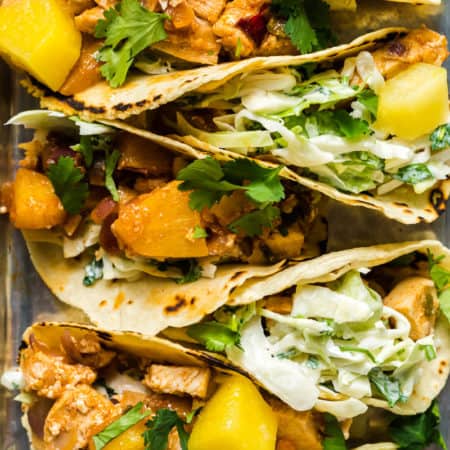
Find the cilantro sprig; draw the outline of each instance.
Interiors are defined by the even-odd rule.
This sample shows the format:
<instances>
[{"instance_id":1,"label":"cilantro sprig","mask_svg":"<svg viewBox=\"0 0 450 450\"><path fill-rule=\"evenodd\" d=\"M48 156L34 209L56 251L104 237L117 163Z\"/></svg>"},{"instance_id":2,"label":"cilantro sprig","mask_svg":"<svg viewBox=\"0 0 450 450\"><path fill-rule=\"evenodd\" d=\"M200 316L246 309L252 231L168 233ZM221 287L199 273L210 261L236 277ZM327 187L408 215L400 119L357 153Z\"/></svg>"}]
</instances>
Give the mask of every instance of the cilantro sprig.
<instances>
[{"instance_id":1,"label":"cilantro sprig","mask_svg":"<svg viewBox=\"0 0 450 450\"><path fill-rule=\"evenodd\" d=\"M145 49L167 37L164 27L164 20L169 19L167 15L153 12L143 7L138 0L122 0L119 4L103 13L106 18L98 21L95 31L95 37L106 39L98 54L98 59L104 63L101 68L101 73L109 82L112 87L120 87L125 81L128 73L137 55Z\"/></svg>"},{"instance_id":2,"label":"cilantro sprig","mask_svg":"<svg viewBox=\"0 0 450 450\"><path fill-rule=\"evenodd\" d=\"M272 10L276 16L286 19L284 30L294 45L303 54L322 49L337 41L331 31L329 12L329 5L321 0L272 0Z\"/></svg>"},{"instance_id":3,"label":"cilantro sprig","mask_svg":"<svg viewBox=\"0 0 450 450\"><path fill-rule=\"evenodd\" d=\"M428 447L432 443L438 444L442 449L447 450L446 444L439 430L440 418L439 406L436 399L426 412L412 416L400 416L394 419L389 428L389 432L393 440L398 446L399 449L412 450L421 450Z\"/></svg>"},{"instance_id":4,"label":"cilantro sprig","mask_svg":"<svg viewBox=\"0 0 450 450\"><path fill-rule=\"evenodd\" d=\"M65 210L70 214L78 214L82 208L88 195L88 183L84 181L84 174L80 168L76 166L73 158L67 156L63 156L58 159L56 163L50 165L47 174L52 184L56 194L59 198Z\"/></svg>"},{"instance_id":5,"label":"cilantro sprig","mask_svg":"<svg viewBox=\"0 0 450 450\"><path fill-rule=\"evenodd\" d=\"M146 422L147 430L143 433L145 448L145 450L167 450L168 438L170 431L175 427L177 430L182 450L188 450L188 442L189 436L184 427L184 421L179 417L175 411L168 409L159 409L151 421Z\"/></svg>"},{"instance_id":6,"label":"cilantro sprig","mask_svg":"<svg viewBox=\"0 0 450 450\"><path fill-rule=\"evenodd\" d=\"M250 236L259 235L264 227L270 227L280 214L279 209L271 204L278 202L286 196L279 175L282 167L270 168L265 168L254 162L246 159L239 159L227 162L221 166L219 162L211 157L207 157L193 162L178 173L177 179L183 181L178 188L183 191L191 191L189 204L192 209L200 211L206 207L211 207L225 195L230 195L233 191L240 190L245 191L246 196L258 209L243 216L229 225L229 229L234 232L241 231Z\"/></svg>"}]
</instances>

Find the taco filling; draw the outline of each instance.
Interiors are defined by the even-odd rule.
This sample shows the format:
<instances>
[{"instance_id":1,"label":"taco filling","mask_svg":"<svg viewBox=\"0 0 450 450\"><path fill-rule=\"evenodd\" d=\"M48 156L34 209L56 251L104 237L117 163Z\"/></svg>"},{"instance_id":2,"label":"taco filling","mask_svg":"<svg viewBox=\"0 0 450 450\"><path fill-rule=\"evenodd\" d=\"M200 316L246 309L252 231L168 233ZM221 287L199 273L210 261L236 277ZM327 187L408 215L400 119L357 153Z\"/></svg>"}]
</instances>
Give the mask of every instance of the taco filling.
<instances>
[{"instance_id":1,"label":"taco filling","mask_svg":"<svg viewBox=\"0 0 450 450\"><path fill-rule=\"evenodd\" d=\"M406 442L419 449L433 442L443 443L439 430L439 410L436 402L425 413L403 418L391 416L376 408L354 420L338 420L335 416L314 410L299 412L253 384L250 380L239 374L209 367L193 353L162 339L145 339L137 335L118 334L113 336L98 330L61 324L36 324L26 331L24 346L20 355L20 368L4 373L2 382L11 389L22 389L16 399L22 402L23 422L35 450L114 450L118 449L155 450L314 450L328 449L332 443L341 450L372 442L373 448L394 449ZM414 424L427 423L419 429Z\"/></svg>"},{"instance_id":2,"label":"taco filling","mask_svg":"<svg viewBox=\"0 0 450 450\"><path fill-rule=\"evenodd\" d=\"M74 259L90 254L91 261L85 268L84 284L88 286L103 278L108 280L122 278L134 280L145 274L174 279L179 283L191 282L203 277L213 278L218 264L242 262L253 265L270 264L288 258L298 258L304 253L305 239L317 215L317 196L293 183L283 182L279 176L281 166L262 166L243 158L222 163L210 157L195 160L193 155L178 154L136 135L96 124L84 124L81 136L73 121L44 112L27 112L25 117L41 117L60 122L52 131L38 129L33 140L22 145L26 156L21 162L14 182L3 187L3 195L13 224L24 232L28 241L47 242L62 246L65 258Z\"/></svg>"},{"instance_id":3,"label":"taco filling","mask_svg":"<svg viewBox=\"0 0 450 450\"><path fill-rule=\"evenodd\" d=\"M214 89L192 94L175 102L172 106L166 107L166 126L184 136L185 141L199 148L215 147L265 160L286 164L300 175L350 194L366 193L375 197L395 195L397 200L431 191L450 174L450 133L447 80L447 71L440 67L448 55L446 37L425 28L413 31L371 52L365 51L343 60L245 73ZM255 134L251 141L244 138L248 132Z\"/></svg>"},{"instance_id":4,"label":"taco filling","mask_svg":"<svg viewBox=\"0 0 450 450\"><path fill-rule=\"evenodd\" d=\"M170 356L151 349L154 342L141 342L142 348L131 353L126 349L103 342L93 331L67 327L56 328L57 335L43 326L37 326L38 335L30 332L27 346L20 354L20 372L14 376L21 379L22 393L19 397L23 404L27 426L31 432L31 441L36 450L120 449L185 450L209 450L216 448L271 450L277 448L320 449L322 438L322 420L318 412L298 413L266 393L262 393L246 378L238 374L228 375L216 371L191 357L180 363L180 354L173 363ZM277 430L279 423L288 420L291 430ZM164 341L158 340L158 346L164 350ZM150 351L153 357L142 356ZM294 424L300 431L293 432Z\"/></svg>"},{"instance_id":5,"label":"taco filling","mask_svg":"<svg viewBox=\"0 0 450 450\"><path fill-rule=\"evenodd\" d=\"M291 55L318 50L337 42L330 28L329 5L323 0L288 1L274 0L171 0L167 1L109 0L68 0L64 2L28 0L13 1L5 0L0 8L0 29L3 35L0 39L0 53L10 62L24 69L54 90L68 96L81 91L104 79L113 87L118 87L126 81L129 71L133 68L148 74L161 74L182 68L209 65L256 56ZM55 52L65 53L57 56L61 64L49 70L46 66ZM333 1L333 7L346 9L348 2ZM35 41L45 42L38 50L32 46ZM54 18L54 22L48 27L48 14ZM26 29L29 36L25 39L19 38ZM357 6L353 0L349 8Z\"/></svg>"},{"instance_id":6,"label":"taco filling","mask_svg":"<svg viewBox=\"0 0 450 450\"><path fill-rule=\"evenodd\" d=\"M405 255L387 264L369 269L350 270L331 282L305 284L301 283L264 297L258 302L238 307L225 306L204 322L187 328L187 335L206 346L209 351L224 352L230 361L252 374L261 384L296 410L303 411L313 408L330 412L339 417L353 417L364 413L371 404L402 414L411 414L424 411L443 386L447 376L448 356L446 348L448 328L447 314L448 290L450 272L438 264L442 259L430 253L428 263L422 254ZM284 278L282 272L269 278L266 283L266 292ZM442 375L442 383L435 382Z\"/></svg>"}]
</instances>

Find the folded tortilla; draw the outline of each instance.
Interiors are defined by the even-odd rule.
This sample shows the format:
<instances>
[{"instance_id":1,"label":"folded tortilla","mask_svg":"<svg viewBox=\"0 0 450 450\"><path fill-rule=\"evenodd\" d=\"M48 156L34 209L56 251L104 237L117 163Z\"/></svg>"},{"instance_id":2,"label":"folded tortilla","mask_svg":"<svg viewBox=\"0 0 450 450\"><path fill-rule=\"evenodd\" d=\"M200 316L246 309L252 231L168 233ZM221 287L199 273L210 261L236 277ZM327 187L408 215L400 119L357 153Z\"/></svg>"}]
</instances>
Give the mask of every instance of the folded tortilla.
<instances>
[{"instance_id":1,"label":"folded tortilla","mask_svg":"<svg viewBox=\"0 0 450 450\"><path fill-rule=\"evenodd\" d=\"M365 412L368 405L386 409L400 415L418 414L427 410L443 388L449 374L450 352L450 327L446 315L447 305L446 294L439 295L430 278L439 271L450 272L450 253L440 242L432 240L356 248L332 253L288 267L262 280L251 280L234 290L228 305L202 323L186 329L187 334L211 350L221 350L223 354L204 351L206 355L222 364L227 361L244 370L269 390L295 409L304 410L314 407L342 418L355 416ZM219 346L208 339L216 335L214 329L221 326L229 327L239 335ZM416 350L430 344L435 348L432 356ZM168 330L166 335L183 340L183 335ZM430 276L428 257L437 262ZM381 379L391 387L384 391L379 383Z\"/></svg>"},{"instance_id":2,"label":"folded tortilla","mask_svg":"<svg viewBox=\"0 0 450 450\"><path fill-rule=\"evenodd\" d=\"M359 419L361 424L355 434L350 428L351 420L342 421L345 413L337 420L316 410L296 411L267 392L262 384L258 389L228 364L220 366L207 355L164 339L131 332L115 332L72 323L43 322L34 324L25 331L19 357L20 368L8 370L2 377L3 384L11 390L22 390L16 399L22 403L23 414L22 423L29 436L31 448L38 450L56 447L66 449L119 445L121 449L144 440L139 435L150 428L148 420L178 417L188 434L190 447L208 450L214 442L214 437L205 438L205 434L216 430L222 443L233 440L233 434L240 433L240 439L249 440L245 448L274 450L282 442L297 450L319 450L324 448L326 438L336 438L349 448L393 449L398 447L388 442L373 444L380 440L380 430L388 438L387 430L378 428L383 423L388 427L393 418L374 407ZM238 422L249 406L253 416L251 421ZM177 432L173 431L169 436L169 449L177 442ZM226 428L222 429L224 414L227 418ZM370 422L370 417L377 417L374 427ZM330 398L325 404L340 403ZM334 413L332 406L323 410Z\"/></svg>"},{"instance_id":3,"label":"folded tortilla","mask_svg":"<svg viewBox=\"0 0 450 450\"><path fill-rule=\"evenodd\" d=\"M35 268L54 294L64 302L85 312L92 321L117 330L130 329L153 335L170 326L181 327L200 321L203 317L227 303L231 292L249 278L267 276L274 273L285 264L286 254L274 253L264 244L264 253L258 250L263 244L261 236L232 235L231 244L218 248L200 257L187 254L177 255L175 241L181 246L187 240L193 252L201 245L208 249L207 239L222 231L226 237L233 233L224 225L221 229L213 216L212 231L205 225L206 237L192 238L194 225L188 224L187 230L183 220L164 237L163 229L168 225L169 219L159 220L160 226L143 233L136 241L166 242L165 257L140 253L127 247L115 248L110 238L103 240L102 232L111 233L112 224L121 217L120 209L132 204L132 225L140 220L139 211L146 209L133 202L149 195L131 189L135 180L158 167L158 161L150 158L134 172L127 169L116 169L116 180L122 178L126 196L112 202L111 194L102 185L93 205L84 207L76 214L62 216L56 211L57 222L49 223L28 222L28 218L47 220L55 200L53 192L43 200L39 197L27 204L17 191L28 190L26 183L16 190L10 208L12 222L23 231ZM129 139L137 152L130 155L123 144L117 143L119 149L124 149L117 166L132 164L146 156L147 140L134 141L135 135L149 139L149 153L154 150L153 144L158 144L156 157L168 157L169 151L184 164L203 159L208 155L180 142L137 129L118 122L119 130L97 124L69 120L59 113L44 111L28 111L13 118L9 123L38 129L32 142L25 145L27 153L20 170L32 180L37 176L44 183L49 183L48 174L42 167L48 159L71 155L67 162L75 161L81 155L67 146L86 137ZM285 213L295 222L286 224L288 232L295 226L288 243L284 242L286 235L277 234L282 247L297 251L295 258L307 258L320 253L320 241L326 238L326 227L318 219L318 234L307 232L310 212L315 219L316 207L309 204L310 197L296 187L290 191L290 210ZM235 257L219 253L220 249L238 248L238 239L242 239L243 250L258 259L244 260L245 253ZM148 180L157 182L158 188L149 187L148 191L153 193L166 188L169 175L156 172L156 176L148 175ZM188 195L175 188L176 196L183 196L184 210L170 220L179 220L194 214L188 205ZM93 206L102 214L100 224L92 220ZM75 227L69 234L63 226L75 218ZM154 214L141 221L141 226L152 222ZM93 166L81 162L83 169L92 173ZM165 201L168 210L175 208L175 202ZM128 229L123 236L126 241L134 231ZM89 185L89 190L98 193L98 185ZM305 219L305 229L300 236L300 223ZM159 202L157 212L163 214L164 207ZM107 201L106 209L101 213L103 199ZM80 176L87 182L91 180L80 172ZM102 158L102 149L93 151ZM179 230L181 238L173 237ZM262 163L268 169L274 165ZM172 161L168 170L172 174ZM240 200L235 198L234 202L239 205ZM111 224L106 218L112 217Z\"/></svg>"},{"instance_id":4,"label":"folded tortilla","mask_svg":"<svg viewBox=\"0 0 450 450\"><path fill-rule=\"evenodd\" d=\"M405 32L404 27L387 28L366 34L357 38L350 43L341 45L307 55L288 56L255 57L240 61L158 75L132 75L124 85L114 89L105 82L99 83L83 91L70 96L63 96L30 79L23 80L24 85L32 95L39 98L43 108L62 112L68 115L77 115L88 120L105 119L124 119L159 107L175 100L191 92L199 91L204 92L216 88L235 76L249 71L271 69L291 65L295 66L312 62L331 61L353 55L361 51L371 49Z\"/></svg>"}]
</instances>

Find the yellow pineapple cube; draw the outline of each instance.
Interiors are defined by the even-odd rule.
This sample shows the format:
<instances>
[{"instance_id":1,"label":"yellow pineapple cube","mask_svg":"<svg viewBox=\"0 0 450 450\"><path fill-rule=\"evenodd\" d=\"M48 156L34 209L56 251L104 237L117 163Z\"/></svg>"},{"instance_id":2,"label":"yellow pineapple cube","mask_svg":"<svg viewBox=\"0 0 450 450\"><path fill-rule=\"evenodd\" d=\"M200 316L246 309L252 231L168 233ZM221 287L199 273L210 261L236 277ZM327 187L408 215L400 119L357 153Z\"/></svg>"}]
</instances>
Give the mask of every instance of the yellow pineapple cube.
<instances>
[{"instance_id":1,"label":"yellow pineapple cube","mask_svg":"<svg viewBox=\"0 0 450 450\"><path fill-rule=\"evenodd\" d=\"M387 81L379 93L379 101L376 128L407 140L412 140L432 132L437 126L447 122L449 113L448 100L447 71L443 68L426 63L416 63Z\"/></svg>"},{"instance_id":2,"label":"yellow pineapple cube","mask_svg":"<svg viewBox=\"0 0 450 450\"><path fill-rule=\"evenodd\" d=\"M73 19L64 3L59 0L3 0L0 7L0 54L11 64L26 71L54 90L59 90L80 55L81 49L81 33L76 29Z\"/></svg>"}]
</instances>

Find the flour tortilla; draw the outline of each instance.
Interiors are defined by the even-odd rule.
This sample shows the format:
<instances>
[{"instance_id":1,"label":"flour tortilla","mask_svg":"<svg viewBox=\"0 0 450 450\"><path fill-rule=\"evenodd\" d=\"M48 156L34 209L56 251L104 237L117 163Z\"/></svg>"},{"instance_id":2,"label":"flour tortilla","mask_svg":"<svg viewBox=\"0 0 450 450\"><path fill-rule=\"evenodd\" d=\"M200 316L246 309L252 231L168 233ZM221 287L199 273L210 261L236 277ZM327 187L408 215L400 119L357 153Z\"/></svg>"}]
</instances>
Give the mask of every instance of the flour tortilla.
<instances>
[{"instance_id":1,"label":"flour tortilla","mask_svg":"<svg viewBox=\"0 0 450 450\"><path fill-rule=\"evenodd\" d=\"M299 263L281 270L275 274L260 280L249 280L234 291L228 305L233 306L244 305L258 301L267 296L279 294L293 286L334 281L351 270L372 268L389 262L402 256L415 252L427 254L428 249L435 256L444 256L440 264L450 271L450 251L439 242L432 240L420 241L364 247L326 254L317 258ZM389 407L386 401L374 398L361 399L367 405L382 408L393 412L399 415L410 415L425 412L444 387L450 372L450 324L442 312L437 321L435 329L435 337L437 357L431 361L424 360L421 364L421 376L407 402L397 404L394 408ZM323 400L338 400L333 402L335 406L349 398L339 394L337 399L332 398L328 399L321 393L321 399L315 407L319 410L334 412L329 409L332 405ZM224 364L226 358L207 352L203 352L213 360L217 360ZM258 379L258 373L250 373L254 378Z\"/></svg>"},{"instance_id":2,"label":"flour tortilla","mask_svg":"<svg viewBox=\"0 0 450 450\"><path fill-rule=\"evenodd\" d=\"M206 92L223 84L234 76L246 72L293 65L299 65L311 62L331 61L353 55L363 50L370 50L408 30L396 27L383 29L366 34L348 43L310 54L291 56L255 57L239 61L157 75L150 75L142 74L130 76L127 82L119 88L112 88L105 80L79 93L69 96L63 96L28 78L23 83L30 93L40 99L43 108L62 112L69 116L76 115L88 120L109 119L125 119L129 117L171 102L190 92L197 91Z\"/></svg>"}]
</instances>

